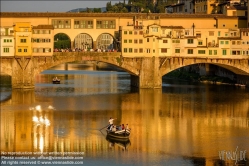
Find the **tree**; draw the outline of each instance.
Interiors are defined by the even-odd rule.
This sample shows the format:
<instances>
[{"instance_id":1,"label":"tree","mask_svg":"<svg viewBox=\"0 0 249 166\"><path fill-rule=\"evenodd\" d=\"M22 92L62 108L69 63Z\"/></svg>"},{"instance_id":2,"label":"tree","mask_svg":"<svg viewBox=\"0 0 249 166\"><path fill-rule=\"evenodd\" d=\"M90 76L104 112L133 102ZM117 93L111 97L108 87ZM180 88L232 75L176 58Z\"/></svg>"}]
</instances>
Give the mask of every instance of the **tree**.
<instances>
[{"instance_id":1,"label":"tree","mask_svg":"<svg viewBox=\"0 0 249 166\"><path fill-rule=\"evenodd\" d=\"M112 11L112 8L111 1L109 2L107 2L106 7L106 11Z\"/></svg>"}]
</instances>

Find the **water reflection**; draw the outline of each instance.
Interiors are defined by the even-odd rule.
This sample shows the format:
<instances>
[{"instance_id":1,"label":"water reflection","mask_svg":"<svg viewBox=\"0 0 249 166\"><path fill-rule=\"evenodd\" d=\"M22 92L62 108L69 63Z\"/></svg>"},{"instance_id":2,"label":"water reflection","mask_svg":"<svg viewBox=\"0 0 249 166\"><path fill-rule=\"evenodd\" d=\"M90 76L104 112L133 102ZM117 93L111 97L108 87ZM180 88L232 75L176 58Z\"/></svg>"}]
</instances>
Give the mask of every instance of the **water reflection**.
<instances>
[{"instance_id":1,"label":"water reflection","mask_svg":"<svg viewBox=\"0 0 249 166\"><path fill-rule=\"evenodd\" d=\"M76 92L71 95L55 95L38 89L47 88L49 92L55 87L49 87L44 83L34 91L32 90L13 90L10 101L6 103L1 103L1 151L33 151L45 152L49 151L58 152L85 152L85 163L91 165L116 165L121 162L124 165L197 165L234 164L234 161L225 161L219 160L219 151L225 150L227 151L242 150L249 150L249 95L248 91L228 86L190 85L182 85L176 84L165 87L161 90L157 89L142 89L137 93L126 93L92 94L82 95L82 90L79 96ZM128 123L132 130L130 137L131 144L113 142L105 139L107 138L98 130L107 125L109 117L117 118L116 124ZM248 152L246 156L247 161L242 164L248 164ZM87 83L85 89L94 85L88 84Z\"/></svg>"}]
</instances>

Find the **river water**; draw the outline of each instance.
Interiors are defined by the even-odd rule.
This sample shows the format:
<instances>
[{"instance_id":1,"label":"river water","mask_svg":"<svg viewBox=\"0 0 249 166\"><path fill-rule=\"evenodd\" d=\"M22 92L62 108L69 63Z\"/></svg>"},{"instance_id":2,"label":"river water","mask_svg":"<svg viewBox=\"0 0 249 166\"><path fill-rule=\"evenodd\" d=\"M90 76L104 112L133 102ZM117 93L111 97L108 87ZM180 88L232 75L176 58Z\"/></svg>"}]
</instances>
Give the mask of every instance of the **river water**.
<instances>
[{"instance_id":1,"label":"river water","mask_svg":"<svg viewBox=\"0 0 249 166\"><path fill-rule=\"evenodd\" d=\"M61 65L45 71L36 77L35 90L11 90L8 85L1 85L1 155L6 157L8 152L24 157L34 156L37 161L58 161L54 159L46 160L40 160L35 153L39 152L44 156L56 156L73 157L82 156L83 158L71 160L72 161L81 161L87 166L114 166L119 165L124 166L128 165L137 166L160 166L169 165L173 166L222 165L249 165L249 90L232 86L222 85L195 84L187 82L163 79L163 89L134 89L130 87L130 74L121 71L97 70L90 65L67 64L67 66ZM101 129L107 125L110 117L116 118L114 124L129 124L131 133L129 142L119 142L106 139L106 131ZM61 84L52 84L51 80L55 75L61 79ZM57 152L56 154L48 155L48 152ZM20 159L18 165L31 165L33 164L20 164ZM33 165L43 165L37 162ZM76 153L64 153L66 152L78 152Z\"/></svg>"}]
</instances>

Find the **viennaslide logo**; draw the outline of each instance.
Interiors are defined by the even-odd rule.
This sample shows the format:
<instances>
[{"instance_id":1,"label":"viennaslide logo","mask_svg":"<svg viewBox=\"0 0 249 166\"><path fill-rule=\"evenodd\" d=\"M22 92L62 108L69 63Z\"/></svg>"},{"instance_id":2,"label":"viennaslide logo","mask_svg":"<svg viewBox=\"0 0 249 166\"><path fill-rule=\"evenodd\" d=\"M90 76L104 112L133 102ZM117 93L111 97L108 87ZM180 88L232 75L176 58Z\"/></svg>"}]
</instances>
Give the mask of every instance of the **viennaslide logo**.
<instances>
[{"instance_id":1,"label":"viennaslide logo","mask_svg":"<svg viewBox=\"0 0 249 166\"><path fill-rule=\"evenodd\" d=\"M237 145L236 149L232 150L225 150L219 151L219 156L220 160L227 161L233 161L235 162L235 166L238 162L242 161L246 161L246 155L247 151L245 150L240 150Z\"/></svg>"}]
</instances>

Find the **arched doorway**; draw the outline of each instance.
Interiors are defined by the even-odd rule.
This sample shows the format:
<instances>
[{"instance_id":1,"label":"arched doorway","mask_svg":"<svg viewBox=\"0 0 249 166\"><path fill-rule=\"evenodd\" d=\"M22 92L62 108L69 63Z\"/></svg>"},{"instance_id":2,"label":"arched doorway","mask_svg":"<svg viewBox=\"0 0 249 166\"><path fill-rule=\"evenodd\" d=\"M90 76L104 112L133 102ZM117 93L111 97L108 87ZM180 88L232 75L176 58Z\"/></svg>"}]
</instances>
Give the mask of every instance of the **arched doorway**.
<instances>
[{"instance_id":1,"label":"arched doorway","mask_svg":"<svg viewBox=\"0 0 249 166\"><path fill-rule=\"evenodd\" d=\"M97 48L99 49L103 49L107 50L115 48L114 40L113 36L107 33L104 33L100 35L99 36L97 39Z\"/></svg>"},{"instance_id":2,"label":"arched doorway","mask_svg":"<svg viewBox=\"0 0 249 166\"><path fill-rule=\"evenodd\" d=\"M55 35L54 38L54 48L57 49L64 49L71 48L71 40L67 34L63 33L59 33Z\"/></svg>"},{"instance_id":3,"label":"arched doorway","mask_svg":"<svg viewBox=\"0 0 249 166\"><path fill-rule=\"evenodd\" d=\"M92 49L93 47L93 41L92 37L88 34L84 33L80 33L82 34L78 34L75 38L74 43L75 48L82 49Z\"/></svg>"}]
</instances>

